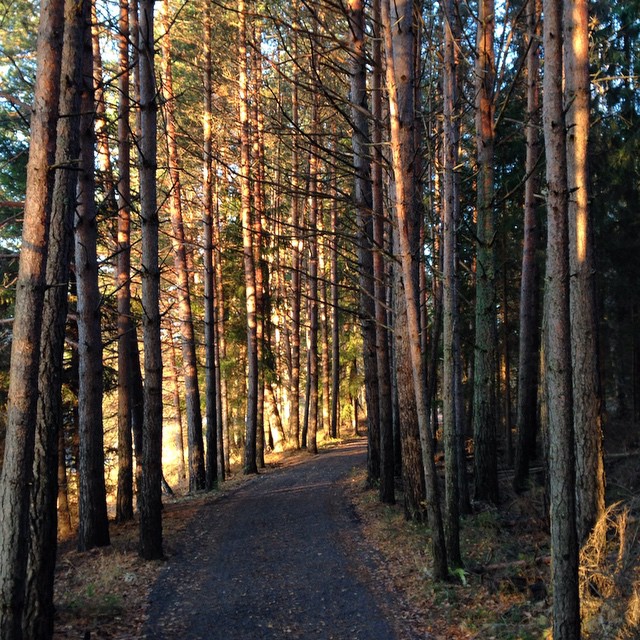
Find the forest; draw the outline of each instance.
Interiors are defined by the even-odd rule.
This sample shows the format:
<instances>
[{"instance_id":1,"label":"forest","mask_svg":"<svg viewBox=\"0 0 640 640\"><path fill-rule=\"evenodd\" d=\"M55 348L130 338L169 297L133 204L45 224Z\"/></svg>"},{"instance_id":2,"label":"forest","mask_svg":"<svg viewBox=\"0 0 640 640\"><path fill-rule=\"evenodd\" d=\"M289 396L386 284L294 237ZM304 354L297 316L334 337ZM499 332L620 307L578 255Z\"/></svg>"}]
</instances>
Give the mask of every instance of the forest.
<instances>
[{"instance_id":1,"label":"forest","mask_svg":"<svg viewBox=\"0 0 640 640\"><path fill-rule=\"evenodd\" d=\"M314 456L323 445L354 433L367 437L366 485L384 505L401 502L404 517L428 527L430 575L435 582L456 580L466 571L460 524L520 496L542 493L549 544L553 640L637 637L640 620L640 550L634 546L640 414L640 295L633 284L640 270L640 20L639 0L255 0L0 0L0 514L0 639L52 638L56 539L75 535L81 552L110 545L110 523L139 522L139 556L149 561L163 557L163 491L215 492L237 468L247 475L262 473L267 453L300 449ZM586 578L582 549L595 547L598 535L604 555L636 577L614 596L628 607L605 635L585 619L585 599L601 592L597 576ZM629 531L612 552L611 505L629 519ZM612 460L629 465L628 483L607 482Z\"/></svg>"}]
</instances>

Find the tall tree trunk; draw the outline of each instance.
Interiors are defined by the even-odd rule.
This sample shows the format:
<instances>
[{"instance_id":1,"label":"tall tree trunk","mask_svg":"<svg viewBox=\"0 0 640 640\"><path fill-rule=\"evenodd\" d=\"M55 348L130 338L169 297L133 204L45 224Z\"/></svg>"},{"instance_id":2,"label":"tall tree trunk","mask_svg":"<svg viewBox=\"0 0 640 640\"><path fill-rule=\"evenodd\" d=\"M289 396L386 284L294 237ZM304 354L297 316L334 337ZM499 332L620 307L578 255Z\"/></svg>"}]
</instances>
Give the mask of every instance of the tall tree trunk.
<instances>
[{"instance_id":1,"label":"tall tree trunk","mask_svg":"<svg viewBox=\"0 0 640 640\"><path fill-rule=\"evenodd\" d=\"M514 470L514 488L518 491L524 490L529 473L529 463L535 452L537 421L538 353L539 335L538 331L539 313L538 279L536 255L539 234L537 229L536 196L539 188L540 176L536 168L541 152L540 126L539 65L539 44L541 33L541 23L540 18L541 0L527 0L527 104L525 169L526 173L524 215L524 232L520 297L518 390L517 407L517 435Z\"/></svg>"},{"instance_id":2,"label":"tall tree trunk","mask_svg":"<svg viewBox=\"0 0 640 640\"><path fill-rule=\"evenodd\" d=\"M70 260L72 251L73 219L75 210L77 173L72 165L77 161L79 150L81 62L84 29L88 27L88 0L80 4L68 0L65 4L65 23L61 75L68 80L61 85L60 112L69 116L58 120L55 181L52 206L46 274L47 288L45 292L40 353L40 372L38 378L38 401L30 517L29 550L22 629L25 638L52 638L54 615L53 594L57 529L56 506L58 495L58 450L62 428L63 409L61 393Z\"/></svg>"},{"instance_id":3,"label":"tall tree trunk","mask_svg":"<svg viewBox=\"0 0 640 640\"><path fill-rule=\"evenodd\" d=\"M442 209L443 225L443 344L444 356L443 379L443 423L445 462L445 528L447 551L450 563L455 566L462 566L459 535L460 489L458 476L466 471L459 465L459 457L457 452L459 432L461 428L456 400L460 375L459 329L456 232L459 209L459 203L455 174L458 158L459 139L456 122L457 80L455 49L456 44L454 0L445 0L443 25L444 31L443 104L444 120L443 131L444 165Z\"/></svg>"},{"instance_id":4,"label":"tall tree trunk","mask_svg":"<svg viewBox=\"0 0 640 640\"><path fill-rule=\"evenodd\" d=\"M40 343L49 221L54 174L49 169L54 162L55 156L64 8L63 0L49 0L41 3L37 50L36 84L34 88L34 104L31 121L31 143L29 155L20 262L16 289L4 458L0 480L0 622L0 637L10 640L20 640L27 560L27 547L29 527L29 484L32 478L37 400L36 392L39 368Z\"/></svg>"},{"instance_id":5,"label":"tall tree trunk","mask_svg":"<svg viewBox=\"0 0 640 640\"><path fill-rule=\"evenodd\" d=\"M245 282L247 325L247 359L248 363L244 474L257 473L256 451L258 386L257 311L255 267L253 252L251 209L250 160L250 139L248 105L248 65L247 42L247 13L244 0L238 0L239 34L239 96L241 160L240 169L241 211L243 246L243 258Z\"/></svg>"},{"instance_id":6,"label":"tall tree trunk","mask_svg":"<svg viewBox=\"0 0 640 640\"><path fill-rule=\"evenodd\" d=\"M332 438L337 438L339 429L339 397L340 375L340 323L338 253L338 221L337 178L336 173L334 169L331 178L332 199L330 213L330 267L331 291L332 323L331 390L331 422L330 433Z\"/></svg>"},{"instance_id":7,"label":"tall tree trunk","mask_svg":"<svg viewBox=\"0 0 640 640\"><path fill-rule=\"evenodd\" d=\"M366 55L364 41L364 29L365 25L364 4L363 0L349 0L349 24L352 38L351 49L351 119L353 123L352 140L355 182L355 201L358 229L358 260L360 295L360 319L362 336L368 431L368 456L367 475L368 483L373 486L380 477L380 425L376 341L375 310L373 267L373 229L369 121L366 116L368 108L366 77Z\"/></svg>"},{"instance_id":8,"label":"tall tree trunk","mask_svg":"<svg viewBox=\"0 0 640 640\"><path fill-rule=\"evenodd\" d=\"M497 504L499 498L497 468L496 356L497 342L496 314L495 249L494 160L494 91L495 65L494 54L495 0L480 0L478 10L476 78L476 140L478 169L477 184L477 221L476 286L475 319L476 327L474 369L473 429L474 437L475 498Z\"/></svg>"},{"instance_id":9,"label":"tall tree trunk","mask_svg":"<svg viewBox=\"0 0 640 640\"><path fill-rule=\"evenodd\" d=\"M180 164L177 139L171 55L169 0L163 0L162 22L165 33L161 39L162 57L162 65L166 98L165 111L168 152L168 163L171 192L169 202L175 270L178 280L177 293L185 387L189 467L189 490L195 491L204 489L206 481L203 437L194 325L192 311L184 225L182 210L182 192L180 176Z\"/></svg>"},{"instance_id":10,"label":"tall tree trunk","mask_svg":"<svg viewBox=\"0 0 640 640\"><path fill-rule=\"evenodd\" d=\"M213 229L213 186L212 165L213 140L212 121L212 10L209 2L204 2L204 51L205 65L203 73L204 87L203 131L203 212L204 310L205 376L205 397L207 434L206 487L209 491L214 488L220 476L224 478L223 464L219 466L219 450L223 442L218 440L218 388L216 365L215 287Z\"/></svg>"},{"instance_id":11,"label":"tall tree trunk","mask_svg":"<svg viewBox=\"0 0 640 640\"><path fill-rule=\"evenodd\" d=\"M82 114L80 126L80 170L78 178L78 199L75 226L75 266L77 297L79 380L78 403L79 435L79 521L78 546L81 551L110 544L104 471L103 421L102 407L103 393L103 373L101 319L101 296L98 277L97 244L97 209L95 201L95 157L96 141L94 127L94 116L95 106L91 30L89 25L84 34L83 81L81 103Z\"/></svg>"},{"instance_id":12,"label":"tall tree trunk","mask_svg":"<svg viewBox=\"0 0 640 640\"><path fill-rule=\"evenodd\" d=\"M564 24L565 124L567 135L567 185L569 196L569 235L571 335L573 384L573 412L576 459L576 509L578 541L583 544L605 508L605 491L602 437L602 396L599 383L597 319L595 297L595 267L592 226L589 214L588 195L588 159L590 79L589 74L589 12L587 0L564 2Z\"/></svg>"},{"instance_id":13,"label":"tall tree trunk","mask_svg":"<svg viewBox=\"0 0 640 640\"><path fill-rule=\"evenodd\" d=\"M118 345L118 476L116 506L116 521L121 522L132 520L134 515L133 502L133 466L132 409L132 389L129 354L130 335L133 331L133 323L131 317L131 244L130 235L131 191L130 168L131 160L130 117L129 4L128 0L120 0L119 27L118 45L119 49L119 70L118 87L119 91L118 114L118 227L117 234L118 244L117 273Z\"/></svg>"},{"instance_id":14,"label":"tall tree trunk","mask_svg":"<svg viewBox=\"0 0 640 640\"><path fill-rule=\"evenodd\" d=\"M545 284L545 376L548 418L551 543L553 599L553 640L577 640L580 636L580 614L578 584L578 550L575 511L575 468L572 405L572 376L569 295L568 203L565 130L562 88L562 0L543 0L545 54L543 118L546 158L548 236Z\"/></svg>"},{"instance_id":15,"label":"tall tree trunk","mask_svg":"<svg viewBox=\"0 0 640 640\"><path fill-rule=\"evenodd\" d=\"M300 334L301 294L301 251L302 241L299 236L300 230L300 205L299 186L300 162L299 139L299 94L298 83L294 81L292 89L291 120L293 132L291 159L291 309L290 337L291 353L290 390L290 425L289 430L296 447L300 447ZM293 11L292 58L297 64L298 52L298 22L299 0L293 0Z\"/></svg>"},{"instance_id":16,"label":"tall tree trunk","mask_svg":"<svg viewBox=\"0 0 640 640\"><path fill-rule=\"evenodd\" d=\"M414 257L416 253L410 242L409 227L415 200L412 166L415 149L413 130L415 114L413 108L413 89L415 66L413 58L414 46L414 6L412 0L397 0L394 5L393 22L390 10L390 0L382 0L382 18L386 56L386 74L391 126L391 149L396 191L395 212L397 222L404 293L406 301L410 359L413 370L413 385L416 402L426 488L426 507L432 534L432 548L435 578L443 580L447 575L447 559L439 497L438 482L435 465L433 438L426 399L424 361L421 352L418 302L415 279Z\"/></svg>"},{"instance_id":17,"label":"tall tree trunk","mask_svg":"<svg viewBox=\"0 0 640 640\"><path fill-rule=\"evenodd\" d=\"M376 351L378 382L378 395L380 423L380 500L384 503L391 504L395 503L395 473L393 431L392 391L390 363L387 308L386 300L387 294L384 253L385 237L385 215L383 199L382 113L382 48L380 28L380 0L375 0L373 7L373 22L374 26L373 49L372 100L373 132L372 140L373 158L371 171L372 177L373 251L373 268L376 329Z\"/></svg>"},{"instance_id":18,"label":"tall tree trunk","mask_svg":"<svg viewBox=\"0 0 640 640\"><path fill-rule=\"evenodd\" d=\"M140 552L142 557L149 560L163 558L161 485L162 479L162 360L159 303L160 272L158 251L159 227L156 180L157 160L157 116L156 87L154 69L154 0L139 0L139 56L141 139L139 144L140 154L140 189L142 232L142 292L144 359L144 415L143 426L140 525Z\"/></svg>"}]
</instances>

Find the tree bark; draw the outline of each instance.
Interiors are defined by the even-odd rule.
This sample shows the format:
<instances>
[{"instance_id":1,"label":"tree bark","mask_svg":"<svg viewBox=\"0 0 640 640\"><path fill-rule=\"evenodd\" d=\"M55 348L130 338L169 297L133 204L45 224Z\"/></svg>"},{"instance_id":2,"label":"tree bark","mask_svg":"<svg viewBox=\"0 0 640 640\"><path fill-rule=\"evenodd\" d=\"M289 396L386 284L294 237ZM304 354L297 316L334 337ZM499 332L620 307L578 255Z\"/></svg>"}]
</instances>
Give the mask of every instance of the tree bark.
<instances>
[{"instance_id":1,"label":"tree bark","mask_svg":"<svg viewBox=\"0 0 640 640\"><path fill-rule=\"evenodd\" d=\"M77 172L74 165L77 161L79 150L81 65L84 28L88 28L89 2L78 3L68 0L65 4L65 20L59 112L68 116L58 119L55 182L53 196L46 275L47 288L45 292L40 353L40 370L38 378L38 403L35 442L35 454L31 492L29 550L22 629L25 638L52 638L54 614L53 592L57 533L56 503L58 496L58 448L62 431L63 406L61 393L70 260L72 251L73 221L76 199Z\"/></svg>"},{"instance_id":2,"label":"tree bark","mask_svg":"<svg viewBox=\"0 0 640 640\"><path fill-rule=\"evenodd\" d=\"M94 94L93 61L90 21L84 35L83 70L83 82L81 100L82 115L80 125L80 170L78 178L78 199L75 224L75 266L77 297L79 381L78 395L79 449L79 519L78 546L81 551L110 544L104 470L103 418L102 408L103 392L103 371L101 323L101 296L98 277L97 244L97 209L95 201L95 158L96 140L94 126L95 101Z\"/></svg>"},{"instance_id":3,"label":"tree bark","mask_svg":"<svg viewBox=\"0 0 640 640\"><path fill-rule=\"evenodd\" d=\"M595 267L592 225L589 214L588 193L588 154L590 89L589 66L589 10L587 0L564 2L564 22L565 124L567 135L567 172L569 236L571 337L573 384L573 412L576 461L576 509L578 541L582 544L605 509L605 490L602 436L602 397L599 380L597 318L595 296Z\"/></svg>"},{"instance_id":4,"label":"tree bark","mask_svg":"<svg viewBox=\"0 0 640 640\"><path fill-rule=\"evenodd\" d=\"M545 284L545 375L548 414L550 510L553 601L553 640L577 640L580 636L580 614L578 586L578 552L575 503L575 471L572 406L571 347L569 297L569 259L567 218L568 206L565 129L562 88L562 0L543 0L545 57L543 118L546 158L548 238Z\"/></svg>"},{"instance_id":5,"label":"tree bark","mask_svg":"<svg viewBox=\"0 0 640 640\"><path fill-rule=\"evenodd\" d=\"M156 172L157 166L157 95L154 70L154 0L139 0L139 57L141 139L139 144L140 170L140 189L142 232L142 292L144 359L144 405L140 518L140 555L147 560L163 558L162 529L162 502L161 493L162 471L162 365L159 302L160 271L158 254L159 220L157 206Z\"/></svg>"},{"instance_id":6,"label":"tree bark","mask_svg":"<svg viewBox=\"0 0 640 640\"><path fill-rule=\"evenodd\" d=\"M477 180L477 227L475 330L473 423L474 442L475 498L495 504L499 501L497 466L496 358L497 340L496 317L494 178L494 93L495 71L494 48L495 11L494 0L480 0L478 10L476 78L476 140L478 171Z\"/></svg>"},{"instance_id":7,"label":"tree bark","mask_svg":"<svg viewBox=\"0 0 640 640\"><path fill-rule=\"evenodd\" d=\"M39 369L40 339L53 174L49 169L55 157L63 25L64 1L50 0L41 3L37 50L37 65L31 128L31 143L27 171L27 182L20 261L16 292L7 412L4 461L0 478L0 615L0 637L7 640L20 640L27 558L27 546L29 526L29 484L32 478L37 400L36 390Z\"/></svg>"},{"instance_id":8,"label":"tree bark","mask_svg":"<svg viewBox=\"0 0 640 640\"><path fill-rule=\"evenodd\" d=\"M414 6L412 0L400 0L396 1L392 22L389 0L382 0L382 17L386 55L386 74L391 126L391 151L396 190L395 212L397 223L404 292L406 302L410 360L413 370L413 385L416 402L426 488L426 507L432 534L432 548L434 568L434 576L438 579L445 579L447 575L447 559L434 456L433 436L429 422L429 412L426 400L424 361L421 352L418 301L414 273L414 249L411 245L408 227L414 202L414 179L412 173L414 157L414 136L413 87L415 68L413 59L414 43Z\"/></svg>"},{"instance_id":9,"label":"tree bark","mask_svg":"<svg viewBox=\"0 0 640 640\"><path fill-rule=\"evenodd\" d=\"M458 419L456 398L459 381L460 355L459 348L459 329L457 265L457 227L459 208L459 197L454 173L458 162L459 137L456 122L456 106L457 78L455 53L456 39L454 33L455 16L453 0L446 0L444 4L444 34L443 103L444 123L443 127L444 167L442 215L443 221L443 337L444 362L442 387L443 405L443 425L445 460L445 527L446 543L449 562L455 566L462 566L459 535L459 513L460 509L459 474L464 473L464 467L459 467L459 457L457 453L459 427L462 423Z\"/></svg>"},{"instance_id":10,"label":"tree bark","mask_svg":"<svg viewBox=\"0 0 640 640\"><path fill-rule=\"evenodd\" d=\"M134 330L131 315L131 244L130 236L131 190L130 167L131 163L129 41L130 35L129 4L128 0L120 0L118 48L119 48L119 69L118 88L119 92L118 113L118 164L119 178L117 187L118 197L117 247L118 251L116 280L117 284L118 336L118 477L116 507L116 521L121 522L130 521L134 518L133 499L133 458L132 415L132 384L130 370L130 335Z\"/></svg>"},{"instance_id":11,"label":"tree bark","mask_svg":"<svg viewBox=\"0 0 640 640\"><path fill-rule=\"evenodd\" d=\"M247 11L244 0L238 0L239 34L239 95L241 160L240 169L241 211L243 246L243 259L245 283L247 335L247 362L248 360L244 474L257 473L256 445L257 431L258 390L259 374L258 368L256 286L252 231L251 207L250 160L250 139L248 105Z\"/></svg>"},{"instance_id":12,"label":"tree bark","mask_svg":"<svg viewBox=\"0 0 640 640\"><path fill-rule=\"evenodd\" d=\"M540 6L541 0L528 0L527 11L527 102L525 175L524 232L520 297L518 390L517 407L517 435L514 470L514 488L518 491L524 490L529 473L529 463L535 453L537 422L537 409L539 321L538 273L536 255L539 234L537 226L536 201L540 180L536 168L541 152L540 128L539 65L539 48L541 35Z\"/></svg>"}]
</instances>

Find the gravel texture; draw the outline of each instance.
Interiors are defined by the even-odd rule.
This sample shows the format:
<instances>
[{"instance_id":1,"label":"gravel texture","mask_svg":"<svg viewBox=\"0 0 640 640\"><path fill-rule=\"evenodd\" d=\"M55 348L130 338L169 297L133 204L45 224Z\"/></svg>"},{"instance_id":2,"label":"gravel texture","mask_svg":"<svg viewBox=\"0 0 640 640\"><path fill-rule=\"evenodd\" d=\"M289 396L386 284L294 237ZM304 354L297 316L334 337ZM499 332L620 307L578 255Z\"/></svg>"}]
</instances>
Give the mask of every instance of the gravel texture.
<instances>
[{"instance_id":1,"label":"gravel texture","mask_svg":"<svg viewBox=\"0 0 640 640\"><path fill-rule=\"evenodd\" d=\"M187 530L184 544L170 560L152 591L146 635L148 639L212 640L313 639L340 640L411 640L414 636L393 618L395 595L385 591L383 575L375 560L359 542L358 523L343 495L342 487L354 467L365 463L366 451L361 443L350 443L267 474L259 475L225 497L203 507Z\"/></svg>"}]
</instances>

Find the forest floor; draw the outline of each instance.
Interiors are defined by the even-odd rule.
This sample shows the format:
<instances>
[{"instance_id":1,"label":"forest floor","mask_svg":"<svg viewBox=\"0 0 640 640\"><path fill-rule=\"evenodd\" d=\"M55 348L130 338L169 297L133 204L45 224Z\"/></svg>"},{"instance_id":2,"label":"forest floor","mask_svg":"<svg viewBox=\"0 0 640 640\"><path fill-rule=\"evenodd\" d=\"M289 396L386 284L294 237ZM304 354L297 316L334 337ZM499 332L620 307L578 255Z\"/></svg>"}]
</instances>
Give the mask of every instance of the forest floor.
<instances>
[{"instance_id":1,"label":"forest floor","mask_svg":"<svg viewBox=\"0 0 640 640\"><path fill-rule=\"evenodd\" d=\"M550 637L549 550L543 490L537 486L521 497L511 493L508 474L502 475L502 503L499 509L475 504L475 514L462 519L461 543L465 567L444 584L431 580L429 532L425 526L405 521L401 503L391 507L378 503L377 492L365 488L364 441L333 445L316 458L300 452L273 455L259 477L234 476L215 493L166 498L163 525L167 561L147 563L137 558L138 525L112 525L112 546L86 553L75 552L72 540L60 545L56 583L56 640L78 639L159 640L163 638L319 638L383 640L540 640ZM616 507L611 511L598 538L584 548L581 573L586 590L583 600L585 637L602 639L640 638L640 584L638 572L638 526L633 497L638 491L637 457L619 451L608 466L608 486L612 501L624 500L632 510ZM281 531L308 531L302 538L283 538ZM320 627L335 615L342 618L332 629ZM262 533L249 539L245 537L253 530ZM215 636L215 629L225 629L224 635Z\"/></svg>"}]
</instances>

